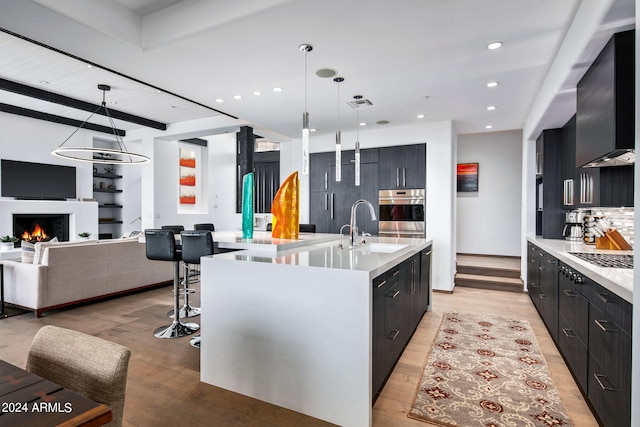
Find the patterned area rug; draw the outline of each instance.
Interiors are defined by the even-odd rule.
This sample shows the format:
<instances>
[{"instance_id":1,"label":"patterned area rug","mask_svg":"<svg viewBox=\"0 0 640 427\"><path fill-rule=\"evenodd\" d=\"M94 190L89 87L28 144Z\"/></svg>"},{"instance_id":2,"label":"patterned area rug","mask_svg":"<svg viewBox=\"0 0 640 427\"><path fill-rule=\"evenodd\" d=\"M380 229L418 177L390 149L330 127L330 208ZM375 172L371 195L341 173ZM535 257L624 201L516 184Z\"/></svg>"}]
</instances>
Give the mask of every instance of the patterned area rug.
<instances>
[{"instance_id":1,"label":"patterned area rug","mask_svg":"<svg viewBox=\"0 0 640 427\"><path fill-rule=\"evenodd\" d=\"M409 417L443 426L504 427L540 426L544 427L571 426L530 325L526 320L514 320L496 317L449 312L444 314L443 320L424 368L422 378Z\"/></svg>"}]
</instances>

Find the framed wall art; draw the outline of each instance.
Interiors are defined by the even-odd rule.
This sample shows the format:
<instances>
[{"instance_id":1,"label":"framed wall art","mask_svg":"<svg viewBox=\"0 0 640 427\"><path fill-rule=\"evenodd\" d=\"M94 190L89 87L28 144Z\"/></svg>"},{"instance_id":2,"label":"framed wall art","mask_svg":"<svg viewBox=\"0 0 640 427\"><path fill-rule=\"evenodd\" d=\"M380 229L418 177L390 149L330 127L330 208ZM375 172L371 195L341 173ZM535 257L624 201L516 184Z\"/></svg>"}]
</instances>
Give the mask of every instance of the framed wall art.
<instances>
[{"instance_id":1,"label":"framed wall art","mask_svg":"<svg viewBox=\"0 0 640 427\"><path fill-rule=\"evenodd\" d=\"M457 166L457 192L478 192L478 163L458 163Z\"/></svg>"}]
</instances>

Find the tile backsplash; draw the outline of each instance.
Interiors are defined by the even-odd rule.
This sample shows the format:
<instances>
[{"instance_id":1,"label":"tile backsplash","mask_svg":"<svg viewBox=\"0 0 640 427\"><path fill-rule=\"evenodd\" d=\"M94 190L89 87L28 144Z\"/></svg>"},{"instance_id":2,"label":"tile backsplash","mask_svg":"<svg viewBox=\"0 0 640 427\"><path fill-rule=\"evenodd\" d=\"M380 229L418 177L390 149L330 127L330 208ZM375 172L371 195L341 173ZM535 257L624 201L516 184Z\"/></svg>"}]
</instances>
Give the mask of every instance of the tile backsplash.
<instances>
[{"instance_id":1,"label":"tile backsplash","mask_svg":"<svg viewBox=\"0 0 640 427\"><path fill-rule=\"evenodd\" d=\"M632 245L634 244L634 207L614 208L607 208L603 207L601 208L593 208L588 210L593 214L598 215L604 215L611 225L616 228L619 233Z\"/></svg>"}]
</instances>

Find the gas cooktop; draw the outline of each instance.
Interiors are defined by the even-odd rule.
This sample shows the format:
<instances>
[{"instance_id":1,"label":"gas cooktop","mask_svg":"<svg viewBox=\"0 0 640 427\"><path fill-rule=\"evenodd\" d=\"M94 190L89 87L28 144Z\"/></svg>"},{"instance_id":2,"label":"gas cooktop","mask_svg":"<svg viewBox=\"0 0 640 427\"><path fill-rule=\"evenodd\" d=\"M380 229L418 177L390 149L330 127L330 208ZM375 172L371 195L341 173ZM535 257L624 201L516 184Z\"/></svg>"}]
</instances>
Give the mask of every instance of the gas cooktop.
<instances>
[{"instance_id":1,"label":"gas cooktop","mask_svg":"<svg viewBox=\"0 0 640 427\"><path fill-rule=\"evenodd\" d=\"M630 269L633 268L633 255L619 254L582 253L570 252L570 254L597 266L601 267L616 268L626 268Z\"/></svg>"}]
</instances>

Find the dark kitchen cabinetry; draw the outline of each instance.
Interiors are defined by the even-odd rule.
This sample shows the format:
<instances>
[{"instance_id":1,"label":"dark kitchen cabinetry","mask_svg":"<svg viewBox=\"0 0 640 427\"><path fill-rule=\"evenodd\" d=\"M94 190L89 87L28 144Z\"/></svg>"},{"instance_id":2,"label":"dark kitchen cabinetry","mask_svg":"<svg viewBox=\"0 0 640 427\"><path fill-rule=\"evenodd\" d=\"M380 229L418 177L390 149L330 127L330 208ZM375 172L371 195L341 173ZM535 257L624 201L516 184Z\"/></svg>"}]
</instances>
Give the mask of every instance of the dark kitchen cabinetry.
<instances>
[{"instance_id":1,"label":"dark kitchen cabinetry","mask_svg":"<svg viewBox=\"0 0 640 427\"><path fill-rule=\"evenodd\" d=\"M542 207L538 202L537 211L541 208L540 225L540 231L543 238L559 239L563 237L562 233L565 222L565 213L562 206L563 190L561 157L562 151L563 133L562 129L551 129L543 131L536 141L537 150L542 159L542 173L541 177L537 177L538 185L538 192L542 183Z\"/></svg>"},{"instance_id":2,"label":"dark kitchen cabinetry","mask_svg":"<svg viewBox=\"0 0 640 427\"><path fill-rule=\"evenodd\" d=\"M633 308L631 304L589 278L575 271L567 265L560 262L557 270L558 296L558 333L556 343L574 377L590 404L603 427L630 426L631 369L632 345L632 324ZM528 244L529 261L528 276L530 293L531 295L535 279L545 283L543 266L545 258L549 256L534 245ZM553 332L546 318L548 314L545 310L537 308L552 336Z\"/></svg>"},{"instance_id":3,"label":"dark kitchen cabinetry","mask_svg":"<svg viewBox=\"0 0 640 427\"><path fill-rule=\"evenodd\" d=\"M558 340L558 260L554 257L534 246L529 243L528 250L528 284L530 297L555 342Z\"/></svg>"},{"instance_id":4,"label":"dark kitchen cabinetry","mask_svg":"<svg viewBox=\"0 0 640 427\"><path fill-rule=\"evenodd\" d=\"M425 188L426 178L426 144L416 144L410 145L379 148L379 189L392 189L413 188L420 189Z\"/></svg>"},{"instance_id":5,"label":"dark kitchen cabinetry","mask_svg":"<svg viewBox=\"0 0 640 427\"><path fill-rule=\"evenodd\" d=\"M562 128L561 156L562 192L562 207L565 209L574 209L578 207L578 189L577 172L575 164L576 142L576 114Z\"/></svg>"},{"instance_id":6,"label":"dark kitchen cabinetry","mask_svg":"<svg viewBox=\"0 0 640 427\"><path fill-rule=\"evenodd\" d=\"M353 150L343 152L341 166L341 181L336 182L335 177L336 170L335 159L335 153L322 153L312 154L310 160L310 223L315 224L317 233L338 233L342 226L349 223L351 208L354 202L361 198L371 202L377 215L378 209L377 179L378 171L377 154L377 149L361 150L360 185L355 187L355 165L351 161L355 155ZM371 234L377 234L378 228L377 222L371 220L369 209L365 207L359 207L357 213L357 221L359 232L367 232Z\"/></svg>"},{"instance_id":7,"label":"dark kitchen cabinetry","mask_svg":"<svg viewBox=\"0 0 640 427\"><path fill-rule=\"evenodd\" d=\"M577 136L576 167L581 167L606 155L620 154L635 147L635 42L635 30L614 34L577 85Z\"/></svg>"},{"instance_id":8,"label":"dark kitchen cabinetry","mask_svg":"<svg viewBox=\"0 0 640 427\"><path fill-rule=\"evenodd\" d=\"M431 246L399 264L372 280L373 292L372 307L372 394L375 401L385 382L410 339L427 307L430 288L430 268Z\"/></svg>"}]
</instances>

